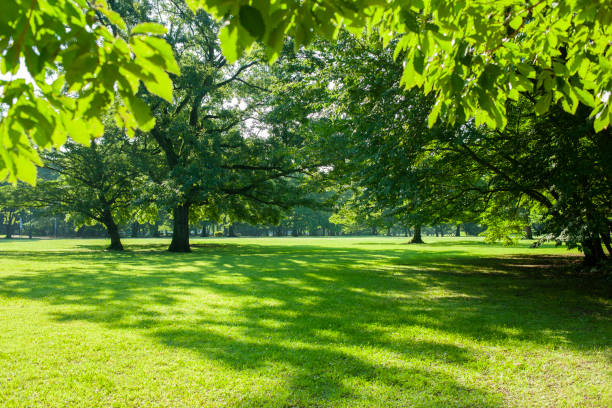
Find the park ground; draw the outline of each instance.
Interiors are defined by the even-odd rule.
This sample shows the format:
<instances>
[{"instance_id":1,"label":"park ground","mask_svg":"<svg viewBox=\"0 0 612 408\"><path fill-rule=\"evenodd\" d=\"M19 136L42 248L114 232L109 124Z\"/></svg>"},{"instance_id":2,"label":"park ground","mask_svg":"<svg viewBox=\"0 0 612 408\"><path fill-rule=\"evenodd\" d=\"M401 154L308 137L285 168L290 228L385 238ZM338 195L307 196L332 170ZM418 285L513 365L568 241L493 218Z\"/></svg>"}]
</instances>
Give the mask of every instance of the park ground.
<instances>
[{"instance_id":1,"label":"park ground","mask_svg":"<svg viewBox=\"0 0 612 408\"><path fill-rule=\"evenodd\" d=\"M17 240L0 242L0 407L486 407L612 407L612 297L610 280L571 275L580 254L559 247L528 248L527 242L508 248L467 238L429 238L426 245L407 245L407 238L251 238L195 240L192 254L166 253L167 240L140 239L126 240L126 253L105 252L105 240Z\"/></svg>"}]
</instances>

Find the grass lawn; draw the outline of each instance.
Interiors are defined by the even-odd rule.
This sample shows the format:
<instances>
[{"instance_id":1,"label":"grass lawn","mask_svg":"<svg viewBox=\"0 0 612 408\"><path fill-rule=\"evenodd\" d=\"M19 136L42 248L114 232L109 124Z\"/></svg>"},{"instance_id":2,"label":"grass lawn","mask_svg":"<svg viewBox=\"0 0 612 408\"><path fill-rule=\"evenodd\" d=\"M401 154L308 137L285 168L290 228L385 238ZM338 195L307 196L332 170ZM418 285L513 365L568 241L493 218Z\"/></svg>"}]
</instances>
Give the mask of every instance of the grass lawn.
<instances>
[{"instance_id":1,"label":"grass lawn","mask_svg":"<svg viewBox=\"0 0 612 408\"><path fill-rule=\"evenodd\" d=\"M196 239L192 254L165 253L168 240L126 239L126 253L104 253L105 240L0 241L0 407L404 407L611 407L612 399L612 283L571 278L562 264L576 260L574 252L548 247L529 250L527 243L511 248L485 244L474 238L426 238L427 245L406 245L407 238L318 238Z\"/></svg>"}]
</instances>

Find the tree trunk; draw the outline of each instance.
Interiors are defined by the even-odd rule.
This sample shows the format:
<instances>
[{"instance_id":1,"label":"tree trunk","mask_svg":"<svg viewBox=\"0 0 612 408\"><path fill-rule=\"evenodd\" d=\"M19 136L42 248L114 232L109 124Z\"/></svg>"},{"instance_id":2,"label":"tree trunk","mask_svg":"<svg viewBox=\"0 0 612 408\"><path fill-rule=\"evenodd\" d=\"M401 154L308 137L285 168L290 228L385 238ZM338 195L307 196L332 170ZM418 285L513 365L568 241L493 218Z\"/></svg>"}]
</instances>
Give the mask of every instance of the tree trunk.
<instances>
[{"instance_id":1,"label":"tree trunk","mask_svg":"<svg viewBox=\"0 0 612 408\"><path fill-rule=\"evenodd\" d=\"M526 225L524 229L525 233L525 239L531 240L533 239L532 230L531 226L530 225Z\"/></svg>"},{"instance_id":2,"label":"tree trunk","mask_svg":"<svg viewBox=\"0 0 612 408\"><path fill-rule=\"evenodd\" d=\"M371 231L372 235L376 236L377 234L377 230L376 226L372 226L371 229Z\"/></svg>"},{"instance_id":3,"label":"tree trunk","mask_svg":"<svg viewBox=\"0 0 612 408\"><path fill-rule=\"evenodd\" d=\"M460 237L461 236L460 233L461 228L459 227L461 227L459 223L456 227L456 231L455 235L456 237Z\"/></svg>"},{"instance_id":4,"label":"tree trunk","mask_svg":"<svg viewBox=\"0 0 612 408\"><path fill-rule=\"evenodd\" d=\"M14 218L11 212L7 218L6 231L6 239L11 239L13 234L13 226Z\"/></svg>"},{"instance_id":5,"label":"tree trunk","mask_svg":"<svg viewBox=\"0 0 612 408\"><path fill-rule=\"evenodd\" d=\"M133 238L137 238L139 234L139 226L138 222L133 222L132 224L132 228L131 235Z\"/></svg>"},{"instance_id":6,"label":"tree trunk","mask_svg":"<svg viewBox=\"0 0 612 408\"><path fill-rule=\"evenodd\" d=\"M203 237L207 237L209 236L208 231L208 223L206 222L204 222L202 228L201 235L199 236Z\"/></svg>"},{"instance_id":7,"label":"tree trunk","mask_svg":"<svg viewBox=\"0 0 612 408\"><path fill-rule=\"evenodd\" d=\"M168 250L171 252L190 252L189 235L189 204L182 204L184 205L179 205L173 208L173 231L172 240Z\"/></svg>"},{"instance_id":8,"label":"tree trunk","mask_svg":"<svg viewBox=\"0 0 612 408\"><path fill-rule=\"evenodd\" d=\"M610 237L609 233L602 233L601 236L603 242L608 252L609 256L611 256L612 258L612 249Z\"/></svg>"},{"instance_id":9,"label":"tree trunk","mask_svg":"<svg viewBox=\"0 0 612 408\"><path fill-rule=\"evenodd\" d=\"M387 227L387 231L386 235L389 236L391 236L391 227Z\"/></svg>"},{"instance_id":10,"label":"tree trunk","mask_svg":"<svg viewBox=\"0 0 612 408\"><path fill-rule=\"evenodd\" d=\"M420 224L416 224L414 228L414 235L412 241L411 239L411 243L413 243L418 244L423 243L421 235L421 226Z\"/></svg>"},{"instance_id":11,"label":"tree trunk","mask_svg":"<svg viewBox=\"0 0 612 408\"><path fill-rule=\"evenodd\" d=\"M236 236L235 233L233 224L230 224L228 228L228 236L230 237L234 237Z\"/></svg>"},{"instance_id":12,"label":"tree trunk","mask_svg":"<svg viewBox=\"0 0 612 408\"><path fill-rule=\"evenodd\" d=\"M592 235L591 237L586 239L582 243L583 250L585 255L584 262L585 266L594 266L599 264L605 260L606 258L605 254L602 248L601 241L599 235Z\"/></svg>"},{"instance_id":13,"label":"tree trunk","mask_svg":"<svg viewBox=\"0 0 612 408\"><path fill-rule=\"evenodd\" d=\"M115 222L110 212L106 212L104 215L103 223L111 240L111 244L106 250L121 251L124 249L121 242L118 227Z\"/></svg>"}]
</instances>

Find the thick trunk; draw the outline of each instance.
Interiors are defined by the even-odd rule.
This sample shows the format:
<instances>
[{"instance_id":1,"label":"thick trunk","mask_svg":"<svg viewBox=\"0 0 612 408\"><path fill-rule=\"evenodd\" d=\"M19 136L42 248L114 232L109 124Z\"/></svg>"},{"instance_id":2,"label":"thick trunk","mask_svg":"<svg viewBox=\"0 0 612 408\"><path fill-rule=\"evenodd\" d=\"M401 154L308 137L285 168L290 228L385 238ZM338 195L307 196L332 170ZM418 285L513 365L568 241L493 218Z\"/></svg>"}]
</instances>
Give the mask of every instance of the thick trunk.
<instances>
[{"instance_id":1,"label":"thick trunk","mask_svg":"<svg viewBox=\"0 0 612 408\"><path fill-rule=\"evenodd\" d=\"M118 227L114 221L111 214L107 213L104 218L104 222L103 223L108 233L111 240L111 243L107 250L120 251L124 249L121 242Z\"/></svg>"},{"instance_id":2,"label":"thick trunk","mask_svg":"<svg viewBox=\"0 0 612 408\"><path fill-rule=\"evenodd\" d=\"M377 230L376 226L372 226L371 229L372 236L373 235L377 235Z\"/></svg>"},{"instance_id":3,"label":"thick trunk","mask_svg":"<svg viewBox=\"0 0 612 408\"><path fill-rule=\"evenodd\" d=\"M177 205L173 210L173 216L174 220L172 240L168 250L171 252L190 252L189 237L189 204Z\"/></svg>"},{"instance_id":4,"label":"thick trunk","mask_svg":"<svg viewBox=\"0 0 612 408\"><path fill-rule=\"evenodd\" d=\"M525 233L525 239L531 240L533 239L532 230L531 226L529 224L527 227L526 225L524 229Z\"/></svg>"},{"instance_id":5,"label":"thick trunk","mask_svg":"<svg viewBox=\"0 0 612 408\"><path fill-rule=\"evenodd\" d=\"M228 236L230 237L234 237L236 236L235 233L233 225L230 225L228 228Z\"/></svg>"},{"instance_id":6,"label":"thick trunk","mask_svg":"<svg viewBox=\"0 0 612 408\"><path fill-rule=\"evenodd\" d=\"M207 237L209 236L208 231L208 224L204 222L201 233L201 237Z\"/></svg>"},{"instance_id":7,"label":"thick trunk","mask_svg":"<svg viewBox=\"0 0 612 408\"><path fill-rule=\"evenodd\" d=\"M412 241L411 239L411 243L417 243L415 244L423 243L421 235L421 226L420 224L416 224L414 228L414 235Z\"/></svg>"},{"instance_id":8,"label":"thick trunk","mask_svg":"<svg viewBox=\"0 0 612 408\"><path fill-rule=\"evenodd\" d=\"M460 225L459 223L456 227L456 231L455 235L456 237L460 237Z\"/></svg>"},{"instance_id":9,"label":"thick trunk","mask_svg":"<svg viewBox=\"0 0 612 408\"><path fill-rule=\"evenodd\" d=\"M605 260L606 258L605 254L602 248L602 244L599 235L594 235L582 242L582 245L585 256L584 260L584 264L588 266L594 266L599 264Z\"/></svg>"},{"instance_id":10,"label":"thick trunk","mask_svg":"<svg viewBox=\"0 0 612 408\"><path fill-rule=\"evenodd\" d=\"M5 238L7 239L11 239L13 234L13 225L14 217L11 215L10 214L7 218L6 230L6 234Z\"/></svg>"},{"instance_id":11,"label":"thick trunk","mask_svg":"<svg viewBox=\"0 0 612 408\"><path fill-rule=\"evenodd\" d=\"M388 226L387 231L386 235L388 236L391 236L391 228L389 227Z\"/></svg>"}]
</instances>

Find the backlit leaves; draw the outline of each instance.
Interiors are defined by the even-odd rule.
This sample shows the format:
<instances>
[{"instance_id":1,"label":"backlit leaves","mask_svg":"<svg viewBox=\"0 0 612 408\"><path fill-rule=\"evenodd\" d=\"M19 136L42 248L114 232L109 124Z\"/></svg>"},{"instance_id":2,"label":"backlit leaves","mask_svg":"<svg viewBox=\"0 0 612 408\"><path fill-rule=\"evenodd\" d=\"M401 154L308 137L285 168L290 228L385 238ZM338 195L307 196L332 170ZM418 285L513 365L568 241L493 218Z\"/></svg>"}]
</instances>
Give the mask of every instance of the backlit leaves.
<instances>
[{"instance_id":1,"label":"backlit leaves","mask_svg":"<svg viewBox=\"0 0 612 408\"><path fill-rule=\"evenodd\" d=\"M529 93L538 100L538 112L545 112L553 104L561 104L569 113L576 110L576 99L593 108L592 115L600 129L605 128L612 118L607 96L612 90L612 3L604 0L568 1L538 0L464 1L412 0L404 1L382 0L359 0L347 2L332 0L308 0L297 2L290 0L186 0L193 10L202 7L217 17L228 21L222 32L223 53L233 62L257 40L267 46L269 58L273 60L281 50L284 37L292 37L296 46L307 45L317 35L329 39L335 38L341 26L358 36L375 29L385 44L396 37L396 57L405 59L402 82L407 88L423 86L426 92L432 92L441 103L439 115L451 124L474 116L478 122L502 129L506 123L506 102L508 98L516 100L519 93Z\"/></svg>"},{"instance_id":2,"label":"backlit leaves","mask_svg":"<svg viewBox=\"0 0 612 408\"><path fill-rule=\"evenodd\" d=\"M136 26L128 33L126 23L103 0L87 3L80 0L9 0L0 17L0 71L3 75L0 81L0 180L35 182L36 166L41 164L37 150L61 146L68 136L79 143L87 143L104 132L104 126L99 118L107 111L112 108L118 126L133 134L136 129L148 130L155 124L148 106L137 96L141 83L153 94L172 102L172 82L168 74L180 75L172 50L165 40L155 36L166 34L166 28L160 24L143 23Z\"/></svg>"}]
</instances>

